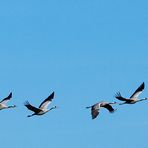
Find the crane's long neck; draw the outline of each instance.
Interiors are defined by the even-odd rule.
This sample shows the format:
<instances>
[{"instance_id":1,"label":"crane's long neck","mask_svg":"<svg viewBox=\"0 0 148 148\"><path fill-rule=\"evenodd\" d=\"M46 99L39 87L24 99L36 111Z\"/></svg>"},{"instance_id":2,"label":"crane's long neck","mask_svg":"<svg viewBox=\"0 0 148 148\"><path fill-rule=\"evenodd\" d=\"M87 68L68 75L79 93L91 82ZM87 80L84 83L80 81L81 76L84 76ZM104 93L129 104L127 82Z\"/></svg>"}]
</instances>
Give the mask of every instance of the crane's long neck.
<instances>
[{"instance_id":1,"label":"crane's long neck","mask_svg":"<svg viewBox=\"0 0 148 148\"><path fill-rule=\"evenodd\" d=\"M137 102L144 101L144 100L148 100L148 98L145 98L137 100Z\"/></svg>"},{"instance_id":2,"label":"crane's long neck","mask_svg":"<svg viewBox=\"0 0 148 148\"><path fill-rule=\"evenodd\" d=\"M93 106L90 106L86 107L86 109L88 109L92 107Z\"/></svg>"},{"instance_id":3,"label":"crane's long neck","mask_svg":"<svg viewBox=\"0 0 148 148\"><path fill-rule=\"evenodd\" d=\"M49 111L57 108L57 106L55 106L51 108L47 111Z\"/></svg>"},{"instance_id":4,"label":"crane's long neck","mask_svg":"<svg viewBox=\"0 0 148 148\"><path fill-rule=\"evenodd\" d=\"M119 103L119 105L123 105L128 103L124 102L123 103Z\"/></svg>"},{"instance_id":5,"label":"crane's long neck","mask_svg":"<svg viewBox=\"0 0 148 148\"><path fill-rule=\"evenodd\" d=\"M117 104L117 102L111 102L108 104Z\"/></svg>"},{"instance_id":6,"label":"crane's long neck","mask_svg":"<svg viewBox=\"0 0 148 148\"><path fill-rule=\"evenodd\" d=\"M37 114L33 113L32 115L28 115L27 117L31 117Z\"/></svg>"},{"instance_id":7,"label":"crane's long neck","mask_svg":"<svg viewBox=\"0 0 148 148\"><path fill-rule=\"evenodd\" d=\"M17 106L15 105L11 105L13 106L9 106L6 108L15 108Z\"/></svg>"}]
</instances>

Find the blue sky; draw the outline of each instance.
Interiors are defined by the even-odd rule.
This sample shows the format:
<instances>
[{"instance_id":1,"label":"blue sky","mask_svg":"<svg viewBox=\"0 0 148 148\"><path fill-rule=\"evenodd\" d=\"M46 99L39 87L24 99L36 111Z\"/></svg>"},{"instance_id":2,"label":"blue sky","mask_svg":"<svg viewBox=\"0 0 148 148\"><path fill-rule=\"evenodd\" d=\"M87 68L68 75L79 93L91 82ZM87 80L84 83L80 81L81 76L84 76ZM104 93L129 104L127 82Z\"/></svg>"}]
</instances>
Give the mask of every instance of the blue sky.
<instances>
[{"instance_id":1,"label":"blue sky","mask_svg":"<svg viewBox=\"0 0 148 148\"><path fill-rule=\"evenodd\" d=\"M1 99L6 96L12 91L13 93L13 98L10 104L15 104L18 106L16 109L0 111L1 121L1 132L0 136L1 142L1 146L7 148L11 147L18 148L25 148L29 147L36 148L46 147L59 148L83 148L96 148L100 147L107 148L111 147L118 148L136 148L140 147L144 148L148 148L146 133L148 129L148 101L142 102L132 105L127 105L123 106L113 105L118 110L113 114L108 113L104 108L97 119L91 121L90 111L85 109L86 106L90 105L102 100L111 101L115 100L114 95L117 91L121 91L124 96L129 97L142 82L145 82L145 89L140 97L148 97L148 62L147 58L148 52L148 11L147 7L148 3L146 0L126 0L122 1L112 0L80 0L71 1L67 0L42 1L40 0L25 1L13 0L0 1L0 70L0 95ZM55 98L51 106L57 105L59 108L40 117L27 118L27 115L31 113L23 105L24 101L29 100L32 104L38 106L52 91L55 91Z\"/></svg>"}]
</instances>

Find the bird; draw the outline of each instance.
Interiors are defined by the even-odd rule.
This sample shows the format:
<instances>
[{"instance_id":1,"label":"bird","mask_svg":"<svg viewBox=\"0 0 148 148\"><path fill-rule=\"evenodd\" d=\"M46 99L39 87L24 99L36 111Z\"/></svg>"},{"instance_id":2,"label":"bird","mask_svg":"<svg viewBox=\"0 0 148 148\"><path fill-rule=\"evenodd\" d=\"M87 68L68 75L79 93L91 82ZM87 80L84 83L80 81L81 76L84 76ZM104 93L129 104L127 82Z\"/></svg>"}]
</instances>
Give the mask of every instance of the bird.
<instances>
[{"instance_id":1,"label":"bird","mask_svg":"<svg viewBox=\"0 0 148 148\"><path fill-rule=\"evenodd\" d=\"M12 97L12 92L5 98L1 100L3 101L0 101L0 110L4 109L13 108L17 106L15 105L7 106L7 104L10 100Z\"/></svg>"},{"instance_id":2,"label":"bird","mask_svg":"<svg viewBox=\"0 0 148 148\"><path fill-rule=\"evenodd\" d=\"M35 115L42 115L48 112L49 111L53 110L51 109L55 109L58 107L56 106L52 107L49 109L47 108L50 103L51 103L53 98L54 98L54 92L48 96L40 105L38 108L32 105L27 101L23 104L30 110L34 112L33 114L27 116L27 117L31 117Z\"/></svg>"},{"instance_id":3,"label":"bird","mask_svg":"<svg viewBox=\"0 0 148 148\"><path fill-rule=\"evenodd\" d=\"M91 106L85 108L88 108L86 109L91 108L91 113L92 119L95 119L99 114L101 108L103 107L107 109L110 113L112 113L116 110L110 105L112 104L116 104L116 102L109 102L111 103L104 101L100 101L102 102L99 102Z\"/></svg>"},{"instance_id":4,"label":"bird","mask_svg":"<svg viewBox=\"0 0 148 148\"><path fill-rule=\"evenodd\" d=\"M143 91L145 86L144 81L136 90L131 96L130 98L126 98L122 97L121 93L119 92L118 91L115 95L115 99L116 98L121 101L125 101L123 103L119 103L119 105L128 104L134 104L141 101L148 100L148 98L146 98L138 99L138 97L142 92Z\"/></svg>"}]
</instances>

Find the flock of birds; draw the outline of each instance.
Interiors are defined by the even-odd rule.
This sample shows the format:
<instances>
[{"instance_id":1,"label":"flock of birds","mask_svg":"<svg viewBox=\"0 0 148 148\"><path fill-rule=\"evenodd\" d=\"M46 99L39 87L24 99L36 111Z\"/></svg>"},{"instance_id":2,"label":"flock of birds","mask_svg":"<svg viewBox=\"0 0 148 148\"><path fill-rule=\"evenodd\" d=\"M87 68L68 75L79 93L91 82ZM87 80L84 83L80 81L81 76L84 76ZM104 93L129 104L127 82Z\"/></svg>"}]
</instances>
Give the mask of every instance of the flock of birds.
<instances>
[{"instance_id":1,"label":"flock of birds","mask_svg":"<svg viewBox=\"0 0 148 148\"><path fill-rule=\"evenodd\" d=\"M125 101L123 103L119 103L119 105L128 104L134 104L141 101L148 100L148 98L138 99L138 97L142 92L144 89L144 81L136 90L131 96L131 97L128 98L122 97L121 93L119 92L116 93L115 98L121 101ZM112 106L111 104L117 104L117 102L108 102L103 101L99 102L91 106L85 108L91 108L91 111L92 119L95 119L99 114L99 112L102 107L107 109L110 113L113 113L115 110Z\"/></svg>"},{"instance_id":2,"label":"flock of birds","mask_svg":"<svg viewBox=\"0 0 148 148\"><path fill-rule=\"evenodd\" d=\"M27 108L33 112L33 114L27 116L27 117L31 117L35 115L42 115L53 109L55 109L58 107L56 106L52 107L49 109L48 110L48 106L52 101L54 97L54 92L48 96L39 106L40 107L36 107L32 105L27 101L24 104ZM119 103L119 105L128 104L134 104L141 101L146 100L148 100L148 98L138 99L138 97L142 92L143 91L145 86L144 81L129 98L122 97L121 93L120 92L116 93L115 98L121 101L125 101L123 103ZM112 107L112 104L117 104L117 102L110 102L102 101L92 105L85 108L91 108L91 113L92 119L95 119L99 114L101 108L105 108L111 113L112 113L116 110ZM0 110L5 109L11 108L15 108L17 106L15 105L7 106L7 104L10 100L12 97L12 91L8 96L1 101L0 102Z\"/></svg>"}]
</instances>

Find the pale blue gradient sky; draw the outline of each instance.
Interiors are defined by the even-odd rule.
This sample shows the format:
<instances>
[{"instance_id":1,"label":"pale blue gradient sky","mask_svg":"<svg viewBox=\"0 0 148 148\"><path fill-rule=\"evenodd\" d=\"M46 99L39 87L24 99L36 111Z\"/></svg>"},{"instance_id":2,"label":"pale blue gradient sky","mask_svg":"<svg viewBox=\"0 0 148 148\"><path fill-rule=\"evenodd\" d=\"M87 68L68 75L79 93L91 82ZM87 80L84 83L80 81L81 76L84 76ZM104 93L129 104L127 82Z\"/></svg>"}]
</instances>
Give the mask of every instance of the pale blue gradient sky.
<instances>
[{"instance_id":1,"label":"pale blue gradient sky","mask_svg":"<svg viewBox=\"0 0 148 148\"><path fill-rule=\"evenodd\" d=\"M13 93L13 98L10 104L16 104L18 107L12 110L6 110L0 111L1 121L1 132L0 136L1 142L1 147L10 148L26 148L30 147L35 148L47 147L58 148L92 148L107 148L111 147L118 148L148 148L147 140L148 122L148 101L141 102L134 105L114 106L117 110L114 114L110 114L107 110L102 110L99 116L96 120L91 120L90 111L85 109L85 107L101 100L111 101L115 101L114 95L118 90L126 97L130 96L144 80L146 88L140 97L148 97L148 11L147 7L148 3L146 0L126 0L122 1L112 0L77 0L73 1L65 0L62 1L58 0L47 0L43 1L39 0L26 1L14 0L2 0L0 3L0 61L0 97L2 98L8 95L11 90ZM51 106L56 104L59 108L40 117L27 118L26 116L31 113L23 105L24 101L28 100L34 105L38 106L52 91L55 91L55 98Z\"/></svg>"}]
</instances>

